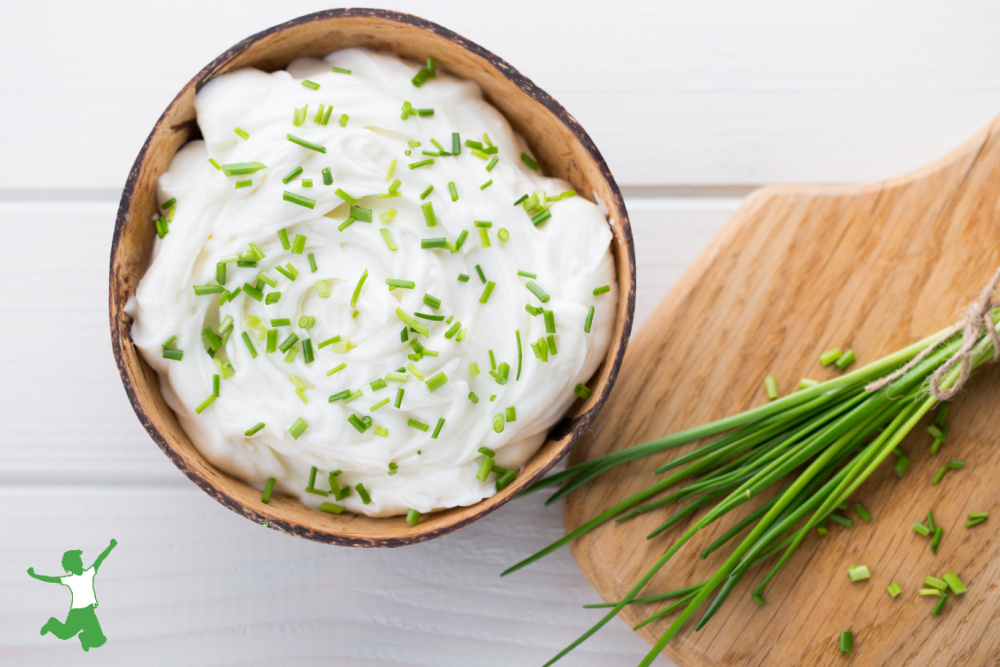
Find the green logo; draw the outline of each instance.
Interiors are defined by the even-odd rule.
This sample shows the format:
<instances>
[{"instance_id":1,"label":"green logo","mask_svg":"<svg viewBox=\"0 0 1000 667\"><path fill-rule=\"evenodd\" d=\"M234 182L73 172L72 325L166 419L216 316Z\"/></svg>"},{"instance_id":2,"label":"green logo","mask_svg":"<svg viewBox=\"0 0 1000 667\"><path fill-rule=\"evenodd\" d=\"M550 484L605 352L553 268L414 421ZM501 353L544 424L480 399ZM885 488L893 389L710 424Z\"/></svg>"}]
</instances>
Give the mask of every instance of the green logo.
<instances>
[{"instance_id":1,"label":"green logo","mask_svg":"<svg viewBox=\"0 0 1000 667\"><path fill-rule=\"evenodd\" d=\"M106 641L96 615L98 604L94 587L94 578L102 563L118 542L112 538L108 547L102 552L88 569L84 569L80 550L73 550L65 552L62 558L62 566L67 574L62 576L47 576L35 574L33 567L26 570L30 576L40 581L60 584L69 588L71 593L71 608L64 623L52 616L42 627L39 634L44 635L50 632L62 641L78 635L83 651L102 646Z\"/></svg>"}]
</instances>

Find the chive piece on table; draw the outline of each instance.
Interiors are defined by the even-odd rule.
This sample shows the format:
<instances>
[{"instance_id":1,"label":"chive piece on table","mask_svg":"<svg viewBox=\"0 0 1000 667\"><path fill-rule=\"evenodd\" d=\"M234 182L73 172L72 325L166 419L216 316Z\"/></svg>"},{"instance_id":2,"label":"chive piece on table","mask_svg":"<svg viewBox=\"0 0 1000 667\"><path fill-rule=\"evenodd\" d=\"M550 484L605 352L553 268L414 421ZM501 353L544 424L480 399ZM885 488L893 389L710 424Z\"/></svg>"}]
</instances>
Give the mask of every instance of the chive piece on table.
<instances>
[{"instance_id":1,"label":"chive piece on table","mask_svg":"<svg viewBox=\"0 0 1000 667\"><path fill-rule=\"evenodd\" d=\"M840 651L843 653L851 653L853 649L853 631L842 631L840 635Z\"/></svg>"},{"instance_id":2,"label":"chive piece on table","mask_svg":"<svg viewBox=\"0 0 1000 667\"><path fill-rule=\"evenodd\" d=\"M772 375L766 377L764 382L766 394L769 400L776 400L779 396L779 394L776 377Z\"/></svg>"}]
</instances>

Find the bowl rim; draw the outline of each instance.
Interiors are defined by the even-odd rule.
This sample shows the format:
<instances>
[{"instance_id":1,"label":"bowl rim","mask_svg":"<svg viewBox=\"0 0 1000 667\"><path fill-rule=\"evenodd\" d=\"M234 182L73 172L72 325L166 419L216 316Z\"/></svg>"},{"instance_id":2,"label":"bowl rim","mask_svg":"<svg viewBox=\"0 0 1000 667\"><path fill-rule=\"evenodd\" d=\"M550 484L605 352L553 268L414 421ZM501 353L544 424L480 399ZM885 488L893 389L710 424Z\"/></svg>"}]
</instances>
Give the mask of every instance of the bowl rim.
<instances>
[{"instance_id":1,"label":"bowl rim","mask_svg":"<svg viewBox=\"0 0 1000 667\"><path fill-rule=\"evenodd\" d=\"M126 393L139 421L153 440L179 470L202 490L228 509L255 522L291 535L329 544L368 547L395 547L422 542L454 531L496 510L544 475L567 455L589 427L606 402L616 381L630 337L634 315L636 288L635 250L631 227L623 196L606 162L594 143L578 122L562 105L504 60L483 47L436 23L407 13L373 8L337 8L307 14L259 31L229 47L191 78L172 99L155 123L133 163L123 189L115 221L109 264L109 314L113 355ZM153 140L170 113L189 90L198 91L229 61L260 40L304 24L341 18L386 20L430 32L455 44L483 60L533 101L545 107L574 137L597 167L613 197L603 205L620 229L629 282L624 304L623 328L603 387L589 407L580 414L564 416L548 430L546 441L566 439L565 443L550 454L551 458L532 475L516 479L509 494L499 492L467 507L472 508L483 505L479 510L429 530L415 531L412 536L363 538L339 534L333 530L317 530L294 521L260 513L218 487L191 467L180 452L176 451L154 425L136 391L134 378L126 362L123 337L119 331L119 305L116 292L115 269L119 255L122 233L131 212L132 196Z\"/></svg>"}]
</instances>

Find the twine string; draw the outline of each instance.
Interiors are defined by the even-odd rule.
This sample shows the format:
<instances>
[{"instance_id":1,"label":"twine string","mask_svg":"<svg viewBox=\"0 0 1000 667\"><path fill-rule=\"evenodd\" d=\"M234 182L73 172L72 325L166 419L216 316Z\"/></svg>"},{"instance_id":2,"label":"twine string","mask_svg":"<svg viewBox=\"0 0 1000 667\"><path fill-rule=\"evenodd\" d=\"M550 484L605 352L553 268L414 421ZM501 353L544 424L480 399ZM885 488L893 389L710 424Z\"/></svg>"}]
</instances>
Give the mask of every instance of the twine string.
<instances>
[{"instance_id":1,"label":"twine string","mask_svg":"<svg viewBox=\"0 0 1000 667\"><path fill-rule=\"evenodd\" d=\"M959 392L971 374L973 350L983 328L988 333L993 345L992 361L1000 360L1000 337L990 315L991 310L1000 305L992 299L1000 283L1000 267L975 301L967 307L964 320L954 325L944 332L941 336L903 366L892 373L866 386L866 391L873 392L887 386L910 371L957 332L962 331L962 343L958 350L941 365L932 375L929 382L929 392L940 401L949 400ZM960 375L948 389L942 389L941 384L945 376L961 363Z\"/></svg>"}]
</instances>

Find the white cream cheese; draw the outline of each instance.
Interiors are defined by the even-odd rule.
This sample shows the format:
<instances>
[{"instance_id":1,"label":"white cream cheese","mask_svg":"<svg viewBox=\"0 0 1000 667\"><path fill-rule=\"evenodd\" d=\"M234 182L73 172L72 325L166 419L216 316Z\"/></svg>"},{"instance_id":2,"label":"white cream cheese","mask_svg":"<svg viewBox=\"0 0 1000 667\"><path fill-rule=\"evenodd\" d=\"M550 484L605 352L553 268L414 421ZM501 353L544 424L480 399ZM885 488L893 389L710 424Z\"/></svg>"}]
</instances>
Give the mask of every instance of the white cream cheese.
<instances>
[{"instance_id":1,"label":"white cream cheese","mask_svg":"<svg viewBox=\"0 0 1000 667\"><path fill-rule=\"evenodd\" d=\"M154 243L152 262L129 305L133 341L159 375L163 395L194 444L217 467L260 488L273 476L276 490L311 505L336 504L351 512L383 516L472 504L495 493L496 472L477 480L483 446L496 451L496 466L518 468L539 448L547 432L576 399L574 386L588 381L606 355L618 302L609 224L596 205L577 195L549 203L551 216L537 227L517 200L540 189L552 197L570 189L565 181L542 176L520 159L528 148L474 84L439 73L419 88L410 83L419 66L387 54L355 49L291 63L287 71L240 70L211 80L197 95L195 103L203 139L183 146L159 182L159 201L177 200L167 235ZM259 284L264 293L281 292L279 301L269 304L242 293L220 305L221 294L195 295L193 285L215 285L219 258L248 251L252 241L267 254L253 268L227 263L225 289ZM219 397L197 414L220 372L201 334L229 316L235 327L215 357L229 361L235 374L221 380ZM419 320L429 335L407 334L436 355L414 361L397 310L443 316L447 321ZM528 314L525 304L553 311L557 351L541 362L530 345L547 335L545 316ZM253 315L282 342L292 333L299 337L291 364L247 323ZM328 472L341 470L337 483L353 490L341 500L305 491L313 466L317 469L315 488L329 492ZM351 210L338 188L372 211L372 222L357 221L340 231ZM258 161L267 167L252 174L228 176L210 164L210 158L220 165ZM469 233L458 251L421 248L421 240L443 237L454 244L464 229ZM483 161L464 141L483 141L484 132L499 150ZM277 232L306 237L302 255L283 249ZM407 371L406 382L370 383L412 363L424 380ZM459 156L426 156L423 151L438 152L431 138L451 152L453 131L463 142ZM518 270L530 273L551 299L542 304ZM505 385L491 377L491 350L496 364L511 366ZM161 345L173 335L182 360L163 358ZM400 118L405 100L434 114ZM496 433L493 421L513 406L517 417ZM316 201L312 209L282 199L285 191ZM347 389L364 393L349 403L327 397ZM386 279L413 280L415 289L388 289ZM315 121L320 105L334 105L326 126ZM291 142L288 133L326 149L325 154ZM449 381L432 391L425 382L440 371ZM485 303L477 265L494 287ZM483 247L476 221L488 221L489 247ZM299 418L309 425L296 440L288 430ZM352 349L318 344L338 334ZM429 228L421 205L431 203L437 224ZM353 414L372 423L362 433L348 421ZM291 263L298 273L293 282L275 269ZM309 107L303 124L293 125L295 108ZM354 309L349 302L364 271L366 277ZM315 359L306 364L302 343L309 338ZM362 482L372 500L366 505L354 487ZM303 403L290 376L306 384ZM380 197L398 179L398 197ZM398 250L390 251L381 229L388 230ZM591 305L595 307L590 333L583 331ZM257 353L254 359L241 335L246 331ZM316 318L313 327L299 327L302 315ZM425 293L441 300L438 309L424 302ZM250 437L243 434L260 421L266 426ZM389 208L398 212L389 223L379 220ZM299 166L303 171L286 184L281 180ZM324 185L323 168L329 167L334 184ZM257 282L261 270L278 285ZM323 280L330 296L322 298L316 285ZM292 324L271 327L271 320L283 318ZM235 183L248 178L253 184L236 190ZM311 272L307 254L312 253L318 270ZM434 163L411 169L408 165L429 159ZM594 296L594 288L606 285L611 291ZM395 407L398 388L404 389L400 408ZM453 183L459 199L453 202L448 183ZM429 426L426 431L410 426L410 420Z\"/></svg>"}]
</instances>

